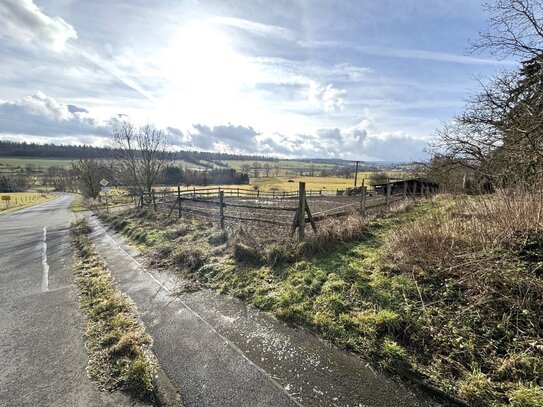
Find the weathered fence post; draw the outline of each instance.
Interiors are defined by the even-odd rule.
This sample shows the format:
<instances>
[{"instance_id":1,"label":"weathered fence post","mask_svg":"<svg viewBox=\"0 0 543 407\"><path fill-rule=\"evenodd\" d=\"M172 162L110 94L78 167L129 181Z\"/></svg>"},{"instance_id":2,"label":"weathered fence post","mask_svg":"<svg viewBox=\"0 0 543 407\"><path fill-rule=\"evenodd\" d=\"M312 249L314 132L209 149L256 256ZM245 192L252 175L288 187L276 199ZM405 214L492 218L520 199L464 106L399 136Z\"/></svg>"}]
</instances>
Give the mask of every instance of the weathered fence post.
<instances>
[{"instance_id":1,"label":"weathered fence post","mask_svg":"<svg viewBox=\"0 0 543 407\"><path fill-rule=\"evenodd\" d=\"M193 198L197 197L196 196L196 191L194 186L193 188Z\"/></svg>"},{"instance_id":2,"label":"weathered fence post","mask_svg":"<svg viewBox=\"0 0 543 407\"><path fill-rule=\"evenodd\" d=\"M224 229L224 191L219 191L219 201L220 205L219 220L219 225L221 229Z\"/></svg>"},{"instance_id":3,"label":"weathered fence post","mask_svg":"<svg viewBox=\"0 0 543 407\"><path fill-rule=\"evenodd\" d=\"M387 207L391 206L390 205L391 189L391 184L389 183L387 183L386 190L386 198L385 202Z\"/></svg>"},{"instance_id":4,"label":"weathered fence post","mask_svg":"<svg viewBox=\"0 0 543 407\"><path fill-rule=\"evenodd\" d=\"M139 207L143 208L144 206L144 197L143 192L140 197Z\"/></svg>"},{"instance_id":5,"label":"weathered fence post","mask_svg":"<svg viewBox=\"0 0 543 407\"><path fill-rule=\"evenodd\" d=\"M420 196L422 199L424 192L424 185L425 185L422 181L420 191Z\"/></svg>"},{"instance_id":6,"label":"weathered fence post","mask_svg":"<svg viewBox=\"0 0 543 407\"><path fill-rule=\"evenodd\" d=\"M154 187L151 191L152 196L152 200L154 211L158 210L157 209L155 194L155 192Z\"/></svg>"},{"instance_id":7,"label":"weathered fence post","mask_svg":"<svg viewBox=\"0 0 543 407\"><path fill-rule=\"evenodd\" d=\"M299 217L298 221L299 225L298 234L299 240L304 240L305 236L305 214L306 210L305 207L306 199L305 186L305 182L299 182L299 204L298 213Z\"/></svg>"},{"instance_id":8,"label":"weathered fence post","mask_svg":"<svg viewBox=\"0 0 543 407\"><path fill-rule=\"evenodd\" d=\"M367 188L366 186L362 186L361 195L360 207L360 211L361 217L365 217L366 203L366 198Z\"/></svg>"},{"instance_id":9,"label":"weathered fence post","mask_svg":"<svg viewBox=\"0 0 543 407\"><path fill-rule=\"evenodd\" d=\"M180 186L177 187L178 205L178 218L181 218L181 193Z\"/></svg>"}]
</instances>

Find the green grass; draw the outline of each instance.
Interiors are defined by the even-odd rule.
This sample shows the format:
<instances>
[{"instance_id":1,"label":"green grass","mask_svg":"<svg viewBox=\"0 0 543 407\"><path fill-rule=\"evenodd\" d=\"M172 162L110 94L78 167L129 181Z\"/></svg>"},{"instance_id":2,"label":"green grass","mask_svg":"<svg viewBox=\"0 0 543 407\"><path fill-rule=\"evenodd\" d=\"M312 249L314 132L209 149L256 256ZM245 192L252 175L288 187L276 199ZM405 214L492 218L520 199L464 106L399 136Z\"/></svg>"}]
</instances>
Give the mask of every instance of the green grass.
<instances>
[{"instance_id":1,"label":"green grass","mask_svg":"<svg viewBox=\"0 0 543 407\"><path fill-rule=\"evenodd\" d=\"M72 242L76 255L75 282L78 289L80 306L85 316L85 329L86 345L89 355L88 374L103 387L110 390L121 388L140 398L149 399L153 397L155 365L150 353L152 340L135 314L134 306L127 296L120 292L106 266L96 252L88 236L90 230L84 218L74 222L71 228Z\"/></svg>"},{"instance_id":2,"label":"green grass","mask_svg":"<svg viewBox=\"0 0 543 407\"><path fill-rule=\"evenodd\" d=\"M32 165L36 168L40 168L44 170L50 167L68 168L71 167L71 164L74 159L70 158L55 158L53 157L49 158L27 157L0 157L0 172L2 171L3 167L7 166L12 167L19 167L24 168L28 165Z\"/></svg>"},{"instance_id":3,"label":"green grass","mask_svg":"<svg viewBox=\"0 0 543 407\"><path fill-rule=\"evenodd\" d=\"M542 299L543 239L541 232L542 204L537 197L506 193L501 196L466 198L442 197L431 202L421 203L366 223L344 221L344 231L339 230L298 245L272 245L261 251L234 236L227 242L210 223L171 219L149 211L105 215L112 226L132 238L157 266L176 269L186 277L246 301L283 319L298 324L341 347L357 352L377 367L416 382L421 382L475 406L493 406L510 405L528 407L543 407L541 384L543 376Z\"/></svg>"}]
</instances>

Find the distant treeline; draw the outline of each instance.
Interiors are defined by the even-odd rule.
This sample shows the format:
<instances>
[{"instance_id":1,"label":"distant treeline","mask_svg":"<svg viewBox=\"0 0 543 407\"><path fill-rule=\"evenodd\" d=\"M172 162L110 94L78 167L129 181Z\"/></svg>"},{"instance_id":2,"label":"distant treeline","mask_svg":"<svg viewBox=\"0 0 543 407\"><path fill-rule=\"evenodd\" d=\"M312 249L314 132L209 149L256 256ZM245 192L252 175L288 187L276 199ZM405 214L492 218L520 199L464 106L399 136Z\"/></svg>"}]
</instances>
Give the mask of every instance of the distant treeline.
<instances>
[{"instance_id":1,"label":"distant treeline","mask_svg":"<svg viewBox=\"0 0 543 407\"><path fill-rule=\"evenodd\" d=\"M104 147L96 147L84 145L66 145L44 144L30 143L22 142L0 141L0 156L21 157L44 157L67 158L107 159L114 157L115 149ZM209 161L234 160L249 160L272 161L278 161L278 159L269 157L254 155L240 155L236 154L181 150L172 152L172 159L185 161L201 165L200 160Z\"/></svg>"},{"instance_id":2,"label":"distant treeline","mask_svg":"<svg viewBox=\"0 0 543 407\"><path fill-rule=\"evenodd\" d=\"M166 185L196 185L203 186L210 185L233 184L249 184L249 177L247 173L242 173L232 169L215 169L202 171L186 169L176 166L166 166L163 171L162 183Z\"/></svg>"}]
</instances>

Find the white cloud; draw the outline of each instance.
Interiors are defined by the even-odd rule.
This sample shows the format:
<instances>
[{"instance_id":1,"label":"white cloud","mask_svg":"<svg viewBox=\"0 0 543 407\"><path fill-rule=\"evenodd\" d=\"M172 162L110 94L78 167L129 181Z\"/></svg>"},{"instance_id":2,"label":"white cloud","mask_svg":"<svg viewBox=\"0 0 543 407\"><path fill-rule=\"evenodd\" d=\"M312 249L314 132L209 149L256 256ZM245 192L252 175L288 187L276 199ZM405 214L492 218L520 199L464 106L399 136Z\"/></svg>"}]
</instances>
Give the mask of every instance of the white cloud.
<instances>
[{"instance_id":1,"label":"white cloud","mask_svg":"<svg viewBox=\"0 0 543 407\"><path fill-rule=\"evenodd\" d=\"M21 42L26 45L30 45L38 47L44 46L55 51L60 51L65 48L66 44L69 40L77 38L77 33L73 26L69 24L60 17L51 17L42 12L32 0L3 0L0 3L0 16L3 22L0 26L0 37L11 40L16 43Z\"/></svg>"},{"instance_id":2,"label":"white cloud","mask_svg":"<svg viewBox=\"0 0 543 407\"><path fill-rule=\"evenodd\" d=\"M309 92L309 99L312 103L321 105L325 113L331 113L345 109L347 96L347 93L345 89L337 89L332 84L322 85L314 81L311 81L308 92Z\"/></svg>"},{"instance_id":3,"label":"white cloud","mask_svg":"<svg viewBox=\"0 0 543 407\"><path fill-rule=\"evenodd\" d=\"M114 118L102 121L91 116L85 108L69 104L63 104L39 91L33 95L16 101L6 101L0 100L0 134L19 134L35 136L76 136L91 135L101 137L106 137L110 135L113 126L118 123L118 119Z\"/></svg>"},{"instance_id":4,"label":"white cloud","mask_svg":"<svg viewBox=\"0 0 543 407\"><path fill-rule=\"evenodd\" d=\"M296 38L296 34L290 30L279 26L259 23L254 21L240 18L228 17L215 17L209 20L218 24L232 27L246 31L264 37L272 37L285 40L294 41Z\"/></svg>"},{"instance_id":5,"label":"white cloud","mask_svg":"<svg viewBox=\"0 0 543 407\"><path fill-rule=\"evenodd\" d=\"M211 126L203 124L193 124L190 131L184 131L172 126L164 128L168 142L173 146L184 149L273 155L292 158L296 157L313 158L317 157L374 160L386 160L405 161L422 158L425 141L410 136L403 132L389 132L380 130L373 119L365 118L355 126L343 128L335 127L323 127L307 133L282 134L277 132L263 133L250 126L228 124ZM96 119L87 108L78 105L62 103L38 91L34 95L14 101L0 101L0 133L5 139L65 143L87 143L95 145L108 145L110 135L114 127L126 119L125 115L119 115L103 120Z\"/></svg>"}]
</instances>

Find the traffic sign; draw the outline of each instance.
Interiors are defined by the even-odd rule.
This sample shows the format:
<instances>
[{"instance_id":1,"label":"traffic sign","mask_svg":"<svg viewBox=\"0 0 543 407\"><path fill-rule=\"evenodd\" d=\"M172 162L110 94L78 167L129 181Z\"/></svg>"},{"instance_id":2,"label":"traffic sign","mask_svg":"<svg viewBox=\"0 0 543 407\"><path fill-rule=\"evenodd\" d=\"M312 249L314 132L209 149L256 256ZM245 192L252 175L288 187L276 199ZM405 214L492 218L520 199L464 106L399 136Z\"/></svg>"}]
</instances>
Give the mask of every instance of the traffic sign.
<instances>
[{"instance_id":1,"label":"traffic sign","mask_svg":"<svg viewBox=\"0 0 543 407\"><path fill-rule=\"evenodd\" d=\"M103 187L106 187L109 183L109 181L104 178L100 181L100 185Z\"/></svg>"}]
</instances>

